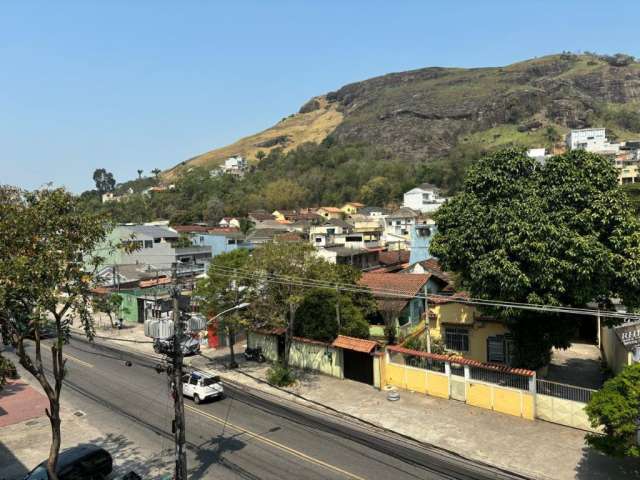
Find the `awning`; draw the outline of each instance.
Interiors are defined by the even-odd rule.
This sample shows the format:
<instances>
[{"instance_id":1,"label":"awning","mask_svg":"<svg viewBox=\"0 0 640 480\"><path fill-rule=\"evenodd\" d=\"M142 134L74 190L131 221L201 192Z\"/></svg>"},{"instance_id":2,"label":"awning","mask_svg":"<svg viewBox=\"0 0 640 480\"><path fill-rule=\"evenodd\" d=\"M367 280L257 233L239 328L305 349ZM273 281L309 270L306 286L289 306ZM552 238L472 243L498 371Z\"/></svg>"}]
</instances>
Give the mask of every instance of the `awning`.
<instances>
[{"instance_id":1,"label":"awning","mask_svg":"<svg viewBox=\"0 0 640 480\"><path fill-rule=\"evenodd\" d=\"M351 337L347 336L339 335L332 344L333 347L345 349L365 353L370 353L378 346L377 342L369 340Z\"/></svg>"}]
</instances>

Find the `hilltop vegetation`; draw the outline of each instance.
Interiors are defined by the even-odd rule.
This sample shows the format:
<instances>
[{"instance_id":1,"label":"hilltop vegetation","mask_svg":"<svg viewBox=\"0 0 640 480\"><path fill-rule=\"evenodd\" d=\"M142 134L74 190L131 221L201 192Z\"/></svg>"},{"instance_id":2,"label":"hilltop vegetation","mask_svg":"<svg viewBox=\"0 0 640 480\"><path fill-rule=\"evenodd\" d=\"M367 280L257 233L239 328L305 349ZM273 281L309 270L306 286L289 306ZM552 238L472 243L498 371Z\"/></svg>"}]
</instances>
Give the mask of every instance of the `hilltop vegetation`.
<instances>
[{"instance_id":1,"label":"hilltop vegetation","mask_svg":"<svg viewBox=\"0 0 640 480\"><path fill-rule=\"evenodd\" d=\"M84 193L85 203L93 209L109 211L117 221L137 221L166 218L176 221L214 221L224 215L241 215L252 210L335 204L350 200L378 205L399 203L403 191L425 181L436 184L452 195L460 188L467 167L487 152L510 146L555 148L562 145L562 136L572 128L604 125L611 140L640 138L640 65L630 56L577 55L565 53L526 61L503 67L463 69L457 68L428 68L386 75L347 85L336 91L311 99L297 113L283 119L273 127L228 146L194 157L155 177L141 178L116 186L116 193L136 192L155 184L176 184L176 190L144 196L135 194L119 204L100 205L96 194ZM208 171L228 157L237 153L248 159L252 170L244 179L227 177L211 178Z\"/></svg>"}]
</instances>

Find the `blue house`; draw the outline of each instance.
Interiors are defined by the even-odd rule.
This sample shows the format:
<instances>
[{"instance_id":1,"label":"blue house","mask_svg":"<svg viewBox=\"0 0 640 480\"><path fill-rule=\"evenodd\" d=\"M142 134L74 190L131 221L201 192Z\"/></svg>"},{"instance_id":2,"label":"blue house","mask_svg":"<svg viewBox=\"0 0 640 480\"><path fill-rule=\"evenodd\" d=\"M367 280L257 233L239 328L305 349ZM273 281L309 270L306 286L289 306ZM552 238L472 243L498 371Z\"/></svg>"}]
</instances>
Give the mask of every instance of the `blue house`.
<instances>
[{"instance_id":1,"label":"blue house","mask_svg":"<svg viewBox=\"0 0 640 480\"><path fill-rule=\"evenodd\" d=\"M432 220L428 220L427 223L419 223L411 226L410 235L410 256L409 263L413 264L432 258L429 249L432 240L437 230L437 225Z\"/></svg>"},{"instance_id":2,"label":"blue house","mask_svg":"<svg viewBox=\"0 0 640 480\"><path fill-rule=\"evenodd\" d=\"M251 248L250 244L244 241L244 236L237 228L213 227L209 227L195 225L191 226L177 226L173 228L182 234L188 235L195 246L207 246L211 247L212 257L224 253L230 252L238 248Z\"/></svg>"}]
</instances>

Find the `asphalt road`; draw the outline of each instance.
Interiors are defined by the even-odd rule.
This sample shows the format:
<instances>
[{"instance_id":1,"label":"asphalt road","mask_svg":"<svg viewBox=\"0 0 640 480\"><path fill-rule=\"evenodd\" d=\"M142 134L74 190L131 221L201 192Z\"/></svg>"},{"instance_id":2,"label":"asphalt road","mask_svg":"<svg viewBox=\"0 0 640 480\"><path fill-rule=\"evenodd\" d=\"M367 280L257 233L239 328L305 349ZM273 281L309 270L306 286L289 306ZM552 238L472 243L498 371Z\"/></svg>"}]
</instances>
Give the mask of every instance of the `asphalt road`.
<instances>
[{"instance_id":1,"label":"asphalt road","mask_svg":"<svg viewBox=\"0 0 640 480\"><path fill-rule=\"evenodd\" d=\"M270 479L511 479L521 477L468 460L432 447L417 446L405 440L301 407L294 407L227 384L225 399L197 406L185 398L189 472L189 478ZM102 420L112 421L115 428L133 439L145 436L144 442L157 444L158 456L171 447L172 401L169 396L166 375L156 373L153 368L157 362L143 356L122 351L109 346L74 340L65 349L68 373L65 382L66 394L83 399L89 411L94 407L102 412ZM131 367L124 366L127 359L133 363Z\"/></svg>"}]
</instances>

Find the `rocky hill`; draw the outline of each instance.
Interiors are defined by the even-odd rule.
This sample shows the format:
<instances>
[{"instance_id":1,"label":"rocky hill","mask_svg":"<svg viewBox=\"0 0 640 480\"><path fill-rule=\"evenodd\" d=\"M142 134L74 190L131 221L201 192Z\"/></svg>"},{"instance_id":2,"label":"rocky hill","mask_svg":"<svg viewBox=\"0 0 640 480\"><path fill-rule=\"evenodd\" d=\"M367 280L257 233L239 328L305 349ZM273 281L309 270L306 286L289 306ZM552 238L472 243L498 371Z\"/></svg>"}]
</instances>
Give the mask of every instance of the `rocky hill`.
<instances>
[{"instance_id":1,"label":"rocky hill","mask_svg":"<svg viewBox=\"0 0 640 480\"><path fill-rule=\"evenodd\" d=\"M529 145L548 145L569 129L598 125L607 127L611 136L622 139L640 136L640 65L631 57L620 55L614 56L559 54L521 62L503 67L463 69L434 67L386 75L347 85L336 91L311 99L299 111L263 132L245 138L229 146L211 151L183 162L164 174L172 176L187 166L214 166L229 155L240 154L253 161L259 149L267 153L278 146L290 150L306 142L319 142L329 136L339 143L363 143L379 147L404 160L413 162L441 158L457 145L467 142L489 148L510 143Z\"/></svg>"}]
</instances>

